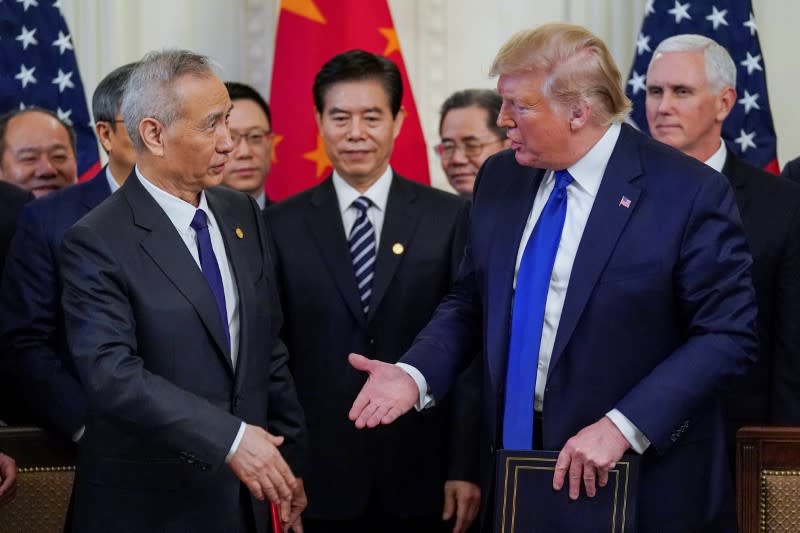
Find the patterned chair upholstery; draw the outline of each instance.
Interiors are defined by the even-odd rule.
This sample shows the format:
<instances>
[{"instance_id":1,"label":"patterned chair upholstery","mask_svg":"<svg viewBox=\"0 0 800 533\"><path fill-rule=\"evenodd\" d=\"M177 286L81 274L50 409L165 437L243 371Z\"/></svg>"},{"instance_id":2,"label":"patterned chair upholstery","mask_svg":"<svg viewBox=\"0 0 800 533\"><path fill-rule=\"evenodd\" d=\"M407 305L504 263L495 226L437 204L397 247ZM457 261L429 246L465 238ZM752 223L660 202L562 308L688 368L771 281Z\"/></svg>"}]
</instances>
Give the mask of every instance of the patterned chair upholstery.
<instances>
[{"instance_id":1,"label":"patterned chair upholstery","mask_svg":"<svg viewBox=\"0 0 800 533\"><path fill-rule=\"evenodd\" d=\"M737 455L736 459L737 479L737 509L740 533L751 533L762 532L771 533L788 532L795 533L800 531L800 427L743 427L737 433Z\"/></svg>"},{"instance_id":2,"label":"patterned chair upholstery","mask_svg":"<svg viewBox=\"0 0 800 533\"><path fill-rule=\"evenodd\" d=\"M0 510L0 532L17 533L62 533L71 493L75 470L75 447L70 443L62 441L40 429L31 427L1 427L0 432L0 451L14 458L19 469L16 498Z\"/></svg>"}]
</instances>

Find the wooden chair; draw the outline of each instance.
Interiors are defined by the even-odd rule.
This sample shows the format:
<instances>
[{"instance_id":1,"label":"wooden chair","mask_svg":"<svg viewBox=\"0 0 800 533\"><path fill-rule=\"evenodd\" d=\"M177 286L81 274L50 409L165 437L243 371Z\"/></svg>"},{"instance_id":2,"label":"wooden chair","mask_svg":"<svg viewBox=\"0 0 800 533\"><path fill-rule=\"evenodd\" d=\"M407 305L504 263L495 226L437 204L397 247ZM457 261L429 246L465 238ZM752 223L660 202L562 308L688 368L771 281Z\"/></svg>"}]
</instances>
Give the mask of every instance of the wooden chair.
<instances>
[{"instance_id":1,"label":"wooden chair","mask_svg":"<svg viewBox=\"0 0 800 533\"><path fill-rule=\"evenodd\" d=\"M75 448L71 443L65 442L38 428L30 427L1 427L0 432L0 451L14 458L18 467L17 493L15 499L0 509L0 531L5 532L46 533L62 533L74 479L75 467Z\"/></svg>"},{"instance_id":2,"label":"wooden chair","mask_svg":"<svg viewBox=\"0 0 800 533\"><path fill-rule=\"evenodd\" d=\"M795 533L800 531L800 427L743 427L737 433L736 469L737 473L737 512L740 533L750 533L763 532L769 533L788 532Z\"/></svg>"}]
</instances>

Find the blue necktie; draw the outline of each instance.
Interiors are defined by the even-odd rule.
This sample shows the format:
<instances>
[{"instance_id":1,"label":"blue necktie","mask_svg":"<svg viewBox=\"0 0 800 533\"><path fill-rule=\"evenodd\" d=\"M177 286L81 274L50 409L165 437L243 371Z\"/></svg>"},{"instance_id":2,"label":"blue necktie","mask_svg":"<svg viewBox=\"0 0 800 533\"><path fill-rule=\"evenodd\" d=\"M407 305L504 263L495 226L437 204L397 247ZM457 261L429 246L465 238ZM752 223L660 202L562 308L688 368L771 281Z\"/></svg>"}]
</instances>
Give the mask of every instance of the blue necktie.
<instances>
[{"instance_id":1,"label":"blue necktie","mask_svg":"<svg viewBox=\"0 0 800 533\"><path fill-rule=\"evenodd\" d=\"M369 301L372 291L372 285L376 255L375 229L367 216L367 211L372 203L368 198L360 195L351 205L358 210L357 218L351 230L349 238L349 246L361 303L364 314L369 312Z\"/></svg>"},{"instance_id":2,"label":"blue necktie","mask_svg":"<svg viewBox=\"0 0 800 533\"><path fill-rule=\"evenodd\" d=\"M534 395L545 307L551 275L565 220L567 205L567 188L574 178L565 170L554 172L556 182L524 250L517 276L512 315L511 334L506 382L503 427L503 447L510 449L532 449L533 439Z\"/></svg>"},{"instance_id":3,"label":"blue necktie","mask_svg":"<svg viewBox=\"0 0 800 533\"><path fill-rule=\"evenodd\" d=\"M208 228L207 217L206 213L201 209L197 209L190 225L196 232L198 250L199 254L201 270L215 298L219 314L221 319L226 339L230 350L230 333L229 329L224 291L221 275L216 257L214 253Z\"/></svg>"}]
</instances>

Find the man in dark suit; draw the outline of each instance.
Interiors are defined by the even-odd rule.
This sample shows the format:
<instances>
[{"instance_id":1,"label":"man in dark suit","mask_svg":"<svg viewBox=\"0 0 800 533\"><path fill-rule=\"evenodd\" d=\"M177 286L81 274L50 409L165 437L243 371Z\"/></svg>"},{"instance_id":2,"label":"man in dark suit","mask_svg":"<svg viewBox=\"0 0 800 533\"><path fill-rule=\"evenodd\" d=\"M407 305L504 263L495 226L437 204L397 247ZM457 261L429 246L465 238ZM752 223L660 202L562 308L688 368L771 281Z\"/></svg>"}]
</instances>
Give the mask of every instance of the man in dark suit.
<instances>
[{"instance_id":1,"label":"man in dark suit","mask_svg":"<svg viewBox=\"0 0 800 533\"><path fill-rule=\"evenodd\" d=\"M270 510L265 498L280 505L284 527L293 523L306 504L302 485L287 463L300 474L305 426L286 362L286 350L276 336L282 320L261 213L251 197L217 186L233 146L226 120L232 106L223 82L211 71L208 58L186 51L176 50L148 54L131 73L123 96L122 115L136 151L137 166L120 190L65 232L60 257L66 337L89 402L85 432L80 442L73 528L75 532L114 531L268 531Z\"/></svg>"},{"instance_id":2,"label":"man in dark suit","mask_svg":"<svg viewBox=\"0 0 800 533\"><path fill-rule=\"evenodd\" d=\"M752 273L758 307L759 359L750 372L729 391L726 404L728 427L728 447L730 454L735 452L735 431L746 425L800 425L800 272L800 186L755 168L733 155L721 138L722 124L736 102L736 66L726 50L711 39L697 35L677 35L662 41L655 50L648 70L646 108L650 131L654 138L678 149L724 174L732 185L753 260Z\"/></svg>"},{"instance_id":3,"label":"man in dark suit","mask_svg":"<svg viewBox=\"0 0 800 533\"><path fill-rule=\"evenodd\" d=\"M135 64L128 64L113 71L100 82L93 96L93 112L98 138L109 156L108 165L91 180L51 194L25 207L9 252L8 265L0 293L0 345L5 356L11 360L15 378L16 405L25 412L20 415L24 422L37 424L76 442L82 436L86 415L86 398L66 343L61 305L61 284L58 274L57 258L64 232L78 220L104 200L124 182L134 165L133 147L121 119L120 108L124 86Z\"/></svg>"},{"instance_id":4,"label":"man in dark suit","mask_svg":"<svg viewBox=\"0 0 800 533\"><path fill-rule=\"evenodd\" d=\"M789 178L795 181L800 181L800 156L790 161L785 165L781 175L785 177Z\"/></svg>"},{"instance_id":5,"label":"man in dark suit","mask_svg":"<svg viewBox=\"0 0 800 533\"><path fill-rule=\"evenodd\" d=\"M16 229L17 220L24 205L34 199L33 194L14 185L0 181L0 217L0 274L3 271L9 245Z\"/></svg>"},{"instance_id":6,"label":"man in dark suit","mask_svg":"<svg viewBox=\"0 0 800 533\"><path fill-rule=\"evenodd\" d=\"M0 117L0 180L12 183L31 192L38 198L76 183L77 176L76 140L74 131L53 112L44 108L30 107L25 109L10 111Z\"/></svg>"},{"instance_id":7,"label":"man in dark suit","mask_svg":"<svg viewBox=\"0 0 800 533\"><path fill-rule=\"evenodd\" d=\"M271 167L274 136L271 125L271 116L269 106L262 96L253 88L245 84L237 82L225 82L233 105L229 120L229 125L234 143L234 150L225 169L222 185L252 195L260 208L263 209L272 203L265 193L265 181Z\"/></svg>"},{"instance_id":8,"label":"man in dark suit","mask_svg":"<svg viewBox=\"0 0 800 533\"><path fill-rule=\"evenodd\" d=\"M290 349L292 370L308 423L312 462L307 484L310 504L304 520L308 532L465 531L478 511L477 450L479 380L465 385L453 402L443 398L431 412L410 414L395 426L373 434L357 432L345 416L364 379L347 364L347 355L355 350L392 363L406 350L454 279L463 250L465 203L456 197L415 183L396 174L389 165L393 144L403 123L402 80L396 65L387 59L358 49L336 55L320 69L313 86L318 125L334 174L321 184L265 211L273 243L285 320L283 337ZM441 520L456 517L452 528Z\"/></svg>"},{"instance_id":9,"label":"man in dark suit","mask_svg":"<svg viewBox=\"0 0 800 533\"><path fill-rule=\"evenodd\" d=\"M638 532L734 531L736 527L718 394L727 380L746 371L756 355L755 302L749 271L751 262L730 187L723 177L706 166L619 123L630 109L618 70L603 42L580 26L550 24L514 35L499 51L493 65L503 103L497 124L507 128L512 150L490 157L477 178L466 254L456 285L401 361L418 369L426 379L421 388L403 370L353 354L350 362L371 375L349 414L359 427L389 423L427 395L442 398L476 346L483 345L484 373L485 463L481 487L490 487L493 479L493 455L497 447L560 450L553 478L554 490L568 489L570 498L591 497L608 482L609 470L628 448L643 455L638 495Z\"/></svg>"}]
</instances>

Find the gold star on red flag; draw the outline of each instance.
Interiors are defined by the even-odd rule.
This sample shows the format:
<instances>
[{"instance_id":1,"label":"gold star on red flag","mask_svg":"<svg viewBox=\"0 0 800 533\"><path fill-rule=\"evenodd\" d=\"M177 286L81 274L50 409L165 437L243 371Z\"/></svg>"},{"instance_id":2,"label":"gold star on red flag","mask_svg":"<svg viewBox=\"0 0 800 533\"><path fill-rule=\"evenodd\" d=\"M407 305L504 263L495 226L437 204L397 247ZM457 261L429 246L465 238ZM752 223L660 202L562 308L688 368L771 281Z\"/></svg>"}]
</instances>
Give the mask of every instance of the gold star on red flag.
<instances>
[{"instance_id":1,"label":"gold star on red flag","mask_svg":"<svg viewBox=\"0 0 800 533\"><path fill-rule=\"evenodd\" d=\"M400 47L398 38L396 30L393 28L379 28L378 30L381 34L386 40L386 45L382 55L388 57L392 53L396 51L400 51Z\"/></svg>"},{"instance_id":2,"label":"gold star on red flag","mask_svg":"<svg viewBox=\"0 0 800 533\"><path fill-rule=\"evenodd\" d=\"M276 148L279 143L283 141L284 136L280 134L273 134L273 140L271 148L271 161L273 164L278 161Z\"/></svg>"},{"instance_id":3,"label":"gold star on red flag","mask_svg":"<svg viewBox=\"0 0 800 533\"><path fill-rule=\"evenodd\" d=\"M321 24L326 24L327 21L313 0L281 0L281 9L282 9Z\"/></svg>"},{"instance_id":4,"label":"gold star on red flag","mask_svg":"<svg viewBox=\"0 0 800 533\"><path fill-rule=\"evenodd\" d=\"M325 150L321 135L317 134L316 145L314 150L303 154L304 159L314 162L316 165L316 178L319 179L324 173L327 168L332 166Z\"/></svg>"}]
</instances>

